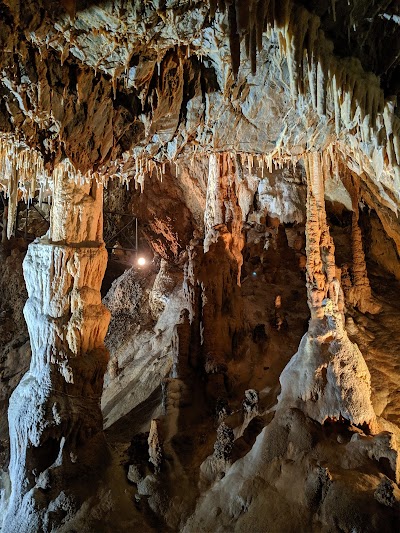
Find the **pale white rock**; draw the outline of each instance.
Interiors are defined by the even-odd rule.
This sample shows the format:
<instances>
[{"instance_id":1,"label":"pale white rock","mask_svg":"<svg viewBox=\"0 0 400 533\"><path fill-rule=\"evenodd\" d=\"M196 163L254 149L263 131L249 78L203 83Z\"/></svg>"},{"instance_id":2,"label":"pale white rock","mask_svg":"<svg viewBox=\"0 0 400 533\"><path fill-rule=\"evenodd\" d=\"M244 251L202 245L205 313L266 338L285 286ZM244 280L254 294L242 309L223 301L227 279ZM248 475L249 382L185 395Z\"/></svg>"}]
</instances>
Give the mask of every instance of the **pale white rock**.
<instances>
[{"instance_id":1,"label":"pale white rock","mask_svg":"<svg viewBox=\"0 0 400 533\"><path fill-rule=\"evenodd\" d=\"M350 341L343 326L341 313L333 311L332 301L327 300L324 306L326 322L318 324L314 322L310 324L310 330L304 335L298 350L280 376L281 392L278 398L278 409L283 409L287 407L298 407L309 416L322 424L327 420L339 420L344 419L356 425L367 425L375 429L375 421L376 417L371 402L371 387L369 370L357 345Z\"/></svg>"},{"instance_id":2,"label":"pale white rock","mask_svg":"<svg viewBox=\"0 0 400 533\"><path fill-rule=\"evenodd\" d=\"M79 472L79 460L72 461L71 457L85 454L85 446L93 448L93 456L87 463L88 470L97 468L96 463L104 453L104 444L101 437L102 421L99 406L103 376L107 361L107 354L103 343L109 320L109 312L101 303L100 288L106 265L107 255L102 238L102 191L99 185L80 187L70 180L70 168L68 162L55 170L55 186L50 229L47 236L30 244L24 263L24 274L29 295L24 310L31 342L32 356L30 368L12 394L9 405L10 457L9 473L11 486L9 491L3 492L3 505L6 509L3 515L2 530L11 533L21 531L32 532L53 530L50 514L60 508L68 508L71 515L80 507L73 494L64 493L59 485L60 476L74 465ZM43 497L43 487L50 484L51 490L47 497Z\"/></svg>"},{"instance_id":3,"label":"pale white rock","mask_svg":"<svg viewBox=\"0 0 400 533\"><path fill-rule=\"evenodd\" d=\"M373 431L377 431L376 418L371 401L370 373L357 345L351 342L344 327L343 302L343 293L339 281L336 277L334 247L327 222L325 208L324 181L321 156L315 152L306 160L307 184L307 221L306 226L307 280L308 301L311 313L311 318L308 331L301 340L298 352L292 358L280 376L281 392L278 398L278 410L294 407L298 407L309 416L322 424L328 419L337 421L344 419L355 425L366 426Z\"/></svg>"},{"instance_id":4,"label":"pale white rock","mask_svg":"<svg viewBox=\"0 0 400 533\"><path fill-rule=\"evenodd\" d=\"M284 171L276 171L272 173L267 173L265 179L260 181L258 188L259 201L262 207L270 217L277 218L283 223L300 223L304 221L305 217L305 211L304 207L306 194L305 187L300 183L285 179L289 172L289 168Z\"/></svg>"},{"instance_id":5,"label":"pale white rock","mask_svg":"<svg viewBox=\"0 0 400 533\"><path fill-rule=\"evenodd\" d=\"M172 373L178 354L177 328L182 320L183 312L187 304L182 285L182 279L177 278L175 274L168 275L168 270L161 268L159 275L147 278L130 268L114 282L110 290L104 299L104 303L111 311L112 317L106 343L111 355L109 370L106 375L102 401L102 407L105 428L109 427L144 401L160 387L160 383Z\"/></svg>"}]
</instances>

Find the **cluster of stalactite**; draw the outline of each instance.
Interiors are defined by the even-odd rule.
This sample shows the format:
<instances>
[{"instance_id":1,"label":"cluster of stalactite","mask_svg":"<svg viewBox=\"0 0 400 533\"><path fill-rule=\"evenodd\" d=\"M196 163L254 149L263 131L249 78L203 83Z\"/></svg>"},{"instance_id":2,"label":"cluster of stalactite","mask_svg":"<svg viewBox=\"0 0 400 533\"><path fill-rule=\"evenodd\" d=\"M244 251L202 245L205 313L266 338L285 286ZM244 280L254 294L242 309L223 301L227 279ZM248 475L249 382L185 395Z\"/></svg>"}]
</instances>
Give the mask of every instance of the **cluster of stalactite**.
<instances>
[{"instance_id":1,"label":"cluster of stalactite","mask_svg":"<svg viewBox=\"0 0 400 533\"><path fill-rule=\"evenodd\" d=\"M7 199L8 196L8 212L7 237L10 238L13 232L17 210L18 200L23 199L27 202L36 195L36 192L39 187L41 200L45 191L49 189L51 178L50 174L46 171L43 158L38 151L29 149L29 147L13 138L4 136L0 136L0 191L3 190Z\"/></svg>"},{"instance_id":2,"label":"cluster of stalactite","mask_svg":"<svg viewBox=\"0 0 400 533\"><path fill-rule=\"evenodd\" d=\"M56 183L59 179L60 172L68 174L70 180L80 184L89 183L94 180L106 188L110 179L118 180L121 185L129 188L132 180L135 188L143 192L146 177L154 176L161 181L165 172L167 161L159 161L144 152L132 153L125 153L122 162L100 167L97 171L89 171L84 173L74 168L73 164L67 158L52 170L50 162L47 166L40 151L29 146L12 135L0 135L0 190L8 200L7 213L7 222L4 226L8 239L13 235L16 219L18 202L22 200L28 205L37 195L40 207L45 199L51 201L53 188L57 188ZM286 165L295 165L300 156L284 155L279 148L268 154L257 154L241 152L220 153L221 157L228 157L233 161L239 156L242 168L247 169L248 174L259 171L262 177L267 172L282 168ZM188 156L192 167L205 157L214 157L208 152L194 147L192 153ZM170 163L175 163L177 173L180 163L179 157Z\"/></svg>"},{"instance_id":3,"label":"cluster of stalactite","mask_svg":"<svg viewBox=\"0 0 400 533\"><path fill-rule=\"evenodd\" d=\"M28 146L13 136L0 136L0 189L8 200L8 212L7 237L10 238L13 233L16 218L18 201L22 200L28 203L38 194L39 206L45 198L51 198L54 190L58 188L58 183L67 176L67 179L76 184L88 184L94 176L101 184L101 179L90 172L83 174L74 168L72 164L67 158L62 164L58 165L52 170L46 167L43 157L39 151Z\"/></svg>"},{"instance_id":4,"label":"cluster of stalactite","mask_svg":"<svg viewBox=\"0 0 400 533\"><path fill-rule=\"evenodd\" d=\"M22 200L29 205L32 199L38 197L39 206L43 205L41 201L47 200L51 202L53 195L53 191L59 189L59 183L67 177L69 181L81 186L88 185L95 180L100 186L107 185L108 176L90 171L83 173L75 168L69 159L65 159L62 164L56 165L52 170L51 165L46 166L40 151L28 146L22 141L13 136L5 135L0 135L0 190L8 200L7 211L7 222L3 225L8 239L13 235L16 219L18 202ZM118 175L121 184L126 182L123 177ZM141 170L144 163L141 162L136 165ZM147 168L151 168L148 163Z\"/></svg>"},{"instance_id":5,"label":"cluster of stalactite","mask_svg":"<svg viewBox=\"0 0 400 533\"><path fill-rule=\"evenodd\" d=\"M304 7L289 0L248 0L250 2L218 0L210 0L210 16L214 19L217 7L227 12L233 77L237 77L241 61L240 52L241 39L245 39L247 55L251 58L252 72L256 72L256 53L263 48L263 32L270 38L272 31L277 34L281 52L286 58L289 73L290 89L293 99L297 98L299 94L310 94L313 107L320 117L332 112L335 119L336 134L339 135L343 127L349 130L357 128L362 142L373 142L376 147L381 146L385 151L389 163L394 169L397 178L400 179L400 121L395 115L395 101L386 100L378 79L374 74L365 72L358 60L353 58L339 59L333 54L333 45L325 36L320 27L320 20L318 16L311 13ZM377 134L384 129L386 133L385 138Z\"/></svg>"}]
</instances>

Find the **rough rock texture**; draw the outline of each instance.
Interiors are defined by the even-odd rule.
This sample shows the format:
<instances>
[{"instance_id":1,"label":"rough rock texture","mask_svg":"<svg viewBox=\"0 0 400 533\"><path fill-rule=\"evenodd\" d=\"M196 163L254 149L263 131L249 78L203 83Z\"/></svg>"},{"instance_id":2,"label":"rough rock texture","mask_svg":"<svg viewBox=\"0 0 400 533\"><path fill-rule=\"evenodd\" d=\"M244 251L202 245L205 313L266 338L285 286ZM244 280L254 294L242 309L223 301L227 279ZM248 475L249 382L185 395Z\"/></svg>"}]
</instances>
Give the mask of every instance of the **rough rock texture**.
<instances>
[{"instance_id":1,"label":"rough rock texture","mask_svg":"<svg viewBox=\"0 0 400 533\"><path fill-rule=\"evenodd\" d=\"M399 9L395 1L190 0L18 1L0 0L0 213L3 244L17 232L30 201L51 203L49 233L29 245L24 268L29 298L25 308L32 349L31 366L9 401L11 452L8 477L6 450L0 482L2 531L8 531L265 531L357 531L397 530L399 459L398 284L390 273L400 280L400 208ZM6 304L1 300L2 368L4 407L29 358L20 313L23 291L15 298L19 254L9 253L0 266ZM108 210L119 213L116 228L108 221L106 231L133 247L123 221L126 214L137 217L140 233L138 247L148 261L145 269L131 268L110 284L134 257L120 249L113 256L100 300L100 287L107 255L102 239L101 190L105 185ZM110 316L103 305L109 305L112 320L105 342L111 354L99 410L107 354L103 344Z\"/></svg>"},{"instance_id":2,"label":"rough rock texture","mask_svg":"<svg viewBox=\"0 0 400 533\"><path fill-rule=\"evenodd\" d=\"M19 250L17 246L10 249L4 248L0 251L1 257L0 268L0 380L0 465L5 466L9 459L9 442L7 414L9 397L21 378L28 369L31 355L28 332L23 314L23 309L27 296L23 277L22 266L24 255L24 249Z\"/></svg>"},{"instance_id":3,"label":"rough rock texture","mask_svg":"<svg viewBox=\"0 0 400 533\"><path fill-rule=\"evenodd\" d=\"M296 409L289 409L270 423L258 436L251 452L234 464L223 478L202 499L183 530L187 532L197 531L238 532L251 530L258 531L337 531L344 530L367 531L393 531L398 525L398 495L392 511L387 512L391 491L384 497L379 464L381 456L379 436L370 438L368 453L365 447L365 441L353 428L324 430ZM385 498L385 505L378 504L380 498ZM359 492L360 484L365 488ZM321 440L321 430L325 434Z\"/></svg>"},{"instance_id":4,"label":"rough rock texture","mask_svg":"<svg viewBox=\"0 0 400 533\"><path fill-rule=\"evenodd\" d=\"M128 413L145 400L159 387L163 379L169 374L177 356L177 331L180 320L180 315L184 307L182 288L177 282L171 284L171 277L176 276L172 270L172 275L161 268L157 276L150 271L143 276L131 269L127 270L124 275L116 280L104 300L105 305L110 309L112 317L106 343L111 355L108 372L105 381L105 388L102 400L102 407L106 428ZM161 298L159 285L164 285Z\"/></svg>"}]
</instances>

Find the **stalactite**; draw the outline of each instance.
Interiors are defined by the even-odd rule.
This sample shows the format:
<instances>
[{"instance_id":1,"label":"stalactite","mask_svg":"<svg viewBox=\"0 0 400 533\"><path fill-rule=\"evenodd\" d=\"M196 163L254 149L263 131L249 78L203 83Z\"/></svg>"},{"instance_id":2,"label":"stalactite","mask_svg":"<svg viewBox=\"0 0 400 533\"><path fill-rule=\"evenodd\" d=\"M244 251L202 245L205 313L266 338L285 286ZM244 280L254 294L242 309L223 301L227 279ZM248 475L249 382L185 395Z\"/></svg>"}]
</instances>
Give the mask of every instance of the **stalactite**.
<instances>
[{"instance_id":1,"label":"stalactite","mask_svg":"<svg viewBox=\"0 0 400 533\"><path fill-rule=\"evenodd\" d=\"M17 205L21 194L26 202L30 201L35 195L35 191L36 183L41 183L48 178L47 174L44 169L43 159L35 150L31 150L25 145L12 137L0 136L0 190L2 189L9 200L8 211L7 237L10 238L13 233L16 219Z\"/></svg>"},{"instance_id":2,"label":"stalactite","mask_svg":"<svg viewBox=\"0 0 400 533\"><path fill-rule=\"evenodd\" d=\"M257 50L260 52L262 49L262 41L266 12L267 11L269 2L258 1L256 9L257 9L255 25ZM240 1L239 3L241 6L242 4Z\"/></svg>"},{"instance_id":3,"label":"stalactite","mask_svg":"<svg viewBox=\"0 0 400 533\"><path fill-rule=\"evenodd\" d=\"M230 4L228 10L228 18L230 30L229 35L230 48L232 67L233 74L236 80L240 65L240 40L237 29L236 22L236 16L234 4Z\"/></svg>"},{"instance_id":4,"label":"stalactite","mask_svg":"<svg viewBox=\"0 0 400 533\"><path fill-rule=\"evenodd\" d=\"M9 200L8 207L7 235L7 238L10 239L13 234L16 221L17 214L18 194L18 180L16 170L15 168L10 168L8 188L8 196Z\"/></svg>"},{"instance_id":5,"label":"stalactite","mask_svg":"<svg viewBox=\"0 0 400 533\"><path fill-rule=\"evenodd\" d=\"M308 92L317 115L324 116L332 107L335 121L335 131L338 136L343 128L350 130L354 128L358 130L362 143L374 142L378 146L377 135L380 128L378 122L379 114L383 112L387 139L382 139L381 143L388 153L389 163L394 169L395 176L400 178L400 155L399 120L394 113L394 103L390 100L385 103L382 89L376 76L363 70L359 61L353 58L339 59L334 56L333 45L324 35L320 28L320 20L318 16L289 0L282 2L275 0L252 0L248 2L222 0L217 3L220 10L228 12L229 35L233 76L237 77L240 64L240 40L244 38L253 73L256 67L256 50L262 49L262 35L265 30L268 36L273 31L277 34L281 54L286 57L291 95L295 100L298 91L307 93L307 85L303 83L303 59L307 59ZM214 19L217 2L211 1L210 17ZM397 126L393 132L392 124L395 120ZM335 14L335 1L331 7Z\"/></svg>"},{"instance_id":6,"label":"stalactite","mask_svg":"<svg viewBox=\"0 0 400 533\"><path fill-rule=\"evenodd\" d=\"M338 75L334 74L332 80L332 95L334 102L335 127L335 131L337 136L340 134L340 124L341 120L340 109L340 104L339 100L340 96L340 91L337 76Z\"/></svg>"},{"instance_id":7,"label":"stalactite","mask_svg":"<svg viewBox=\"0 0 400 533\"><path fill-rule=\"evenodd\" d=\"M240 285L240 277L241 267L243 262L242 251L244 244L242 233L242 213L238 201L236 186L236 175L235 162L233 157L226 153L218 154L212 153L209 159L209 171L207 187L206 207L204 218L205 233L204 244L204 252L208 251L212 243L217 242L219 238L224 238L224 233L229 232L230 236L227 240L227 244L230 252L236 260L238 269L238 285Z\"/></svg>"},{"instance_id":8,"label":"stalactite","mask_svg":"<svg viewBox=\"0 0 400 533\"><path fill-rule=\"evenodd\" d=\"M235 0L236 22L237 29L240 36L245 34L249 25L249 12L252 7L252 2L249 3L249 6L246 2L242 2L239 0Z\"/></svg>"}]
</instances>

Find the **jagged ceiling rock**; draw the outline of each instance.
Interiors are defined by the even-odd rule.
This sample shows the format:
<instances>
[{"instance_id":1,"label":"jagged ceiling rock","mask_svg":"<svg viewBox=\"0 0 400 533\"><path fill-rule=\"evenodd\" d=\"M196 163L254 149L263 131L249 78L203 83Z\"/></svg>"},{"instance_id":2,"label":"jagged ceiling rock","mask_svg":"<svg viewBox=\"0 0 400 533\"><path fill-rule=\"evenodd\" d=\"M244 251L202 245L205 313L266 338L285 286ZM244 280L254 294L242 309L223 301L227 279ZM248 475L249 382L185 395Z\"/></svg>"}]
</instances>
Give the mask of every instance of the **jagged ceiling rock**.
<instances>
[{"instance_id":1,"label":"jagged ceiling rock","mask_svg":"<svg viewBox=\"0 0 400 533\"><path fill-rule=\"evenodd\" d=\"M258 167L271 166L271 160L291 162L298 160L306 151L327 150L363 179L366 199L376 210L386 228L384 209L390 210L397 226L397 209L400 202L399 135L400 122L396 105L399 31L399 8L396 2L387 0L345 2L283 1L220 2L188 1L123 2L119 1L50 1L36 3L0 2L0 39L0 130L38 149L49 172L54 164L66 157L83 173L96 171L100 177L116 177L126 182L133 178L142 187L146 175L162 176L162 162L195 157L216 151L259 155ZM2 186L6 188L7 172L3 171Z\"/></svg>"}]
</instances>

